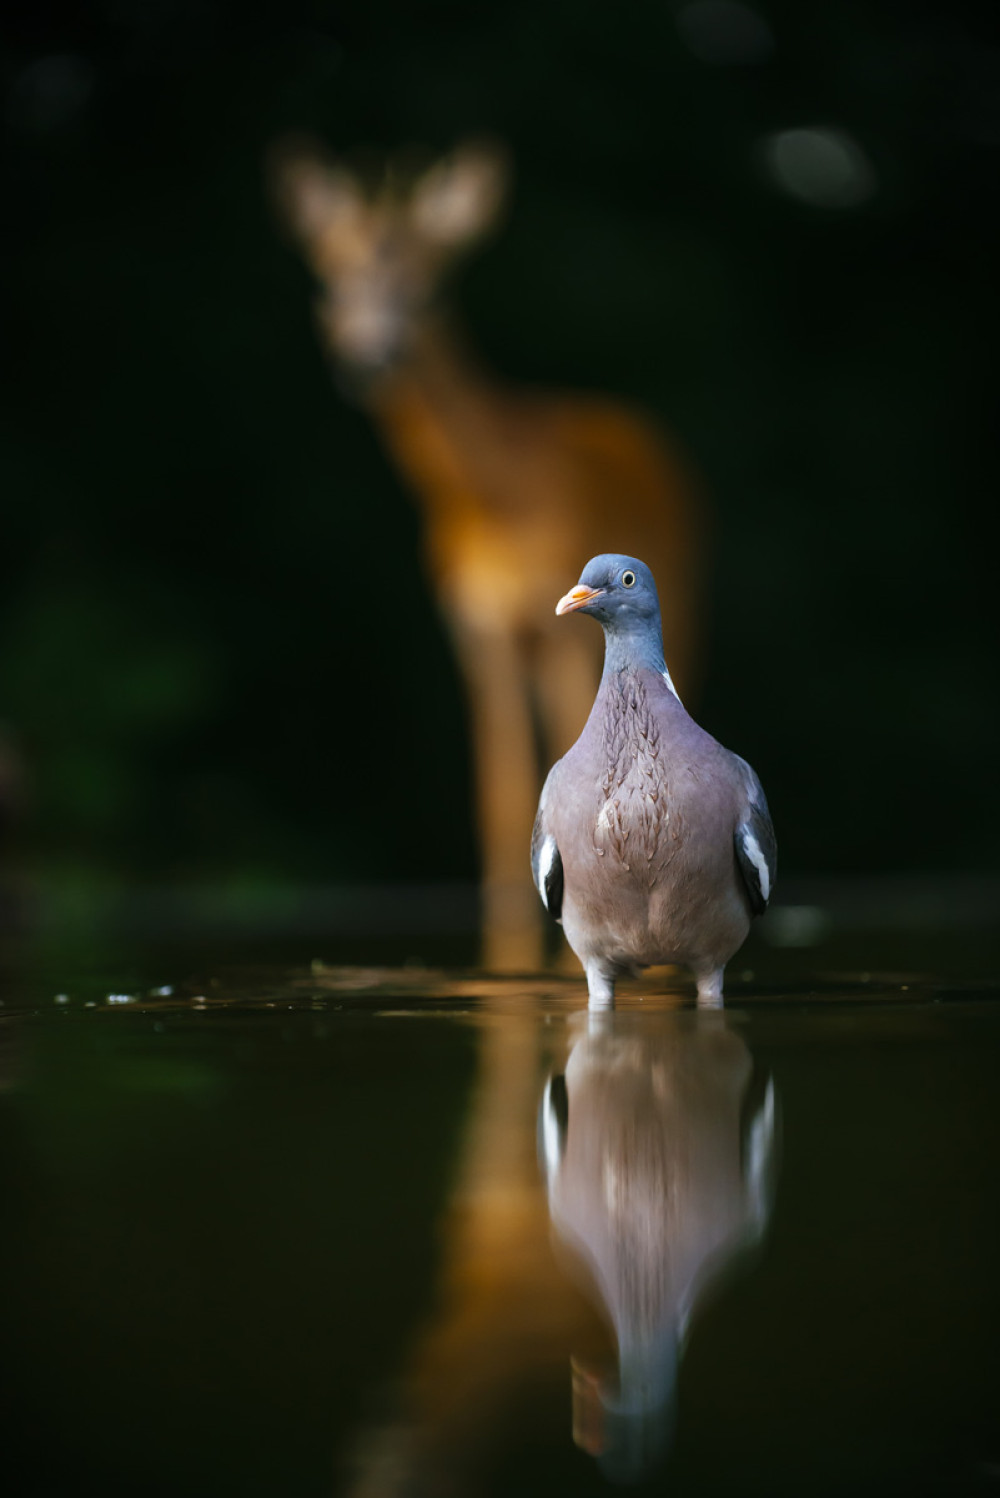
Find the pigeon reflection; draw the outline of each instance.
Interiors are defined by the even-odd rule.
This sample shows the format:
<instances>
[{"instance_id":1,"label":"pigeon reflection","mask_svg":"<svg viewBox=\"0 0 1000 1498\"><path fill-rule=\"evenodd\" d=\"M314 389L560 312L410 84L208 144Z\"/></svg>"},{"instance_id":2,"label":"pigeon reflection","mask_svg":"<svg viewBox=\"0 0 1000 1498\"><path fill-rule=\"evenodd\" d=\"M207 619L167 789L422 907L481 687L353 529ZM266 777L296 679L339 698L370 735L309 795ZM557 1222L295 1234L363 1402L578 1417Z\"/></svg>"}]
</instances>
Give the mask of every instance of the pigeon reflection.
<instances>
[{"instance_id":1,"label":"pigeon reflection","mask_svg":"<svg viewBox=\"0 0 1000 1498\"><path fill-rule=\"evenodd\" d=\"M672 1435L677 1372L692 1312L746 1251L761 1241L769 1220L777 1174L776 1100L772 1080L756 1073L749 1051L722 1012L702 1011L657 1016L602 1013L583 1016L563 1074L549 1078L540 1108L539 1131L552 1225L572 1271L611 1319L618 1342L618 1372L605 1376L573 1363L574 1441L599 1459L607 1476L624 1482L642 1477L666 1454Z\"/></svg>"}]
</instances>

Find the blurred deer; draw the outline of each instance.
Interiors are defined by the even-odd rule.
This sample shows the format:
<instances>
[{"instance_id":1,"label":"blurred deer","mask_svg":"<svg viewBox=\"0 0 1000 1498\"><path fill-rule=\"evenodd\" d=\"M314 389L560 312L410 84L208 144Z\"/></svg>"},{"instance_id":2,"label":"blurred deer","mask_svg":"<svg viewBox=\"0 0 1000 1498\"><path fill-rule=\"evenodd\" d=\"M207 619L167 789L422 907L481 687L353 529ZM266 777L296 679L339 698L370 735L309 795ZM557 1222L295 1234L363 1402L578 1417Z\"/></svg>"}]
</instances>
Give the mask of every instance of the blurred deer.
<instances>
[{"instance_id":1,"label":"blurred deer","mask_svg":"<svg viewBox=\"0 0 1000 1498\"><path fill-rule=\"evenodd\" d=\"M654 570L662 602L668 662L682 694L694 679L698 654L703 553L702 509L692 477L661 433L620 403L608 398L507 386L477 365L439 302L440 287L454 259L495 226L508 179L505 155L496 147L468 143L416 175L391 166L372 184L305 144L277 147L270 164L277 201L321 287L318 313L322 335L342 375L367 407L423 515L426 573L453 640L469 701L484 896L485 960L494 967L536 966L542 949L541 914L527 873L529 841L539 786L549 765L573 743L590 709L600 671L601 631L565 629L554 615L554 605L591 555L611 549L641 556Z\"/></svg>"}]
</instances>

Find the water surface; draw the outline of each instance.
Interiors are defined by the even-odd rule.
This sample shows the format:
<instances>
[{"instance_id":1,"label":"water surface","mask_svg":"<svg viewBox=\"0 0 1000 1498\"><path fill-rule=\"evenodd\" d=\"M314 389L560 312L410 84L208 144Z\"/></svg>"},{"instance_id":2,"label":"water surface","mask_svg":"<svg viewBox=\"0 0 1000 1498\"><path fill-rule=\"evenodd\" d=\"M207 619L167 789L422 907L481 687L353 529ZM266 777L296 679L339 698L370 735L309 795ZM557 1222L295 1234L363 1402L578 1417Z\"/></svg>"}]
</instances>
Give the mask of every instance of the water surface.
<instances>
[{"instance_id":1,"label":"water surface","mask_svg":"<svg viewBox=\"0 0 1000 1498\"><path fill-rule=\"evenodd\" d=\"M414 966L181 966L133 967L8 986L0 1032L5 1467L11 1493L194 1494L600 1494L623 1482L640 1491L700 1494L836 1492L983 1493L1000 1489L1000 1291L998 1241L1000 1003L995 985L901 974L730 979L725 1014L697 1014L685 987L631 984L615 1016L589 1020L577 977L501 978Z\"/></svg>"}]
</instances>

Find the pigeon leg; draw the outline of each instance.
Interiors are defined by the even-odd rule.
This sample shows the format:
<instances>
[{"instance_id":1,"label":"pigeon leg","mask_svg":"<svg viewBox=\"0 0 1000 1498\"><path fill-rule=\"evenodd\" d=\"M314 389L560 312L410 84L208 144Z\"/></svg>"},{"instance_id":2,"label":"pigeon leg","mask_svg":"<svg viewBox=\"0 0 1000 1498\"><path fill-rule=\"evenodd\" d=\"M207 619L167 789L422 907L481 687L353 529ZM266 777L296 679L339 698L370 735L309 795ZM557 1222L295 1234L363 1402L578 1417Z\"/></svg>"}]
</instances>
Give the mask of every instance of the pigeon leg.
<instances>
[{"instance_id":1,"label":"pigeon leg","mask_svg":"<svg viewBox=\"0 0 1000 1498\"><path fill-rule=\"evenodd\" d=\"M615 980L612 970L597 959L591 959L586 965L589 996L589 1009L594 1010L610 1009L614 1007L615 991Z\"/></svg>"},{"instance_id":2,"label":"pigeon leg","mask_svg":"<svg viewBox=\"0 0 1000 1498\"><path fill-rule=\"evenodd\" d=\"M723 981L724 967L719 967L713 970L696 974L697 990L697 1003L699 1008L722 1008L724 1003L723 996Z\"/></svg>"}]
</instances>

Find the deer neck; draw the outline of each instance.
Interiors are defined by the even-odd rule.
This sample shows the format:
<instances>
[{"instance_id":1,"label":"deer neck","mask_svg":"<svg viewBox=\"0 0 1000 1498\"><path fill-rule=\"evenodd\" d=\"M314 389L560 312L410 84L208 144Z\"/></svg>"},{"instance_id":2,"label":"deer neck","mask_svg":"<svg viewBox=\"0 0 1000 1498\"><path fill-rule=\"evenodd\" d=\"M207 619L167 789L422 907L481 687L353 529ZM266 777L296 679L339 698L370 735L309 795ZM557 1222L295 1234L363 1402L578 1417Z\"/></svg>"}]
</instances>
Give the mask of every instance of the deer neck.
<instances>
[{"instance_id":1,"label":"deer neck","mask_svg":"<svg viewBox=\"0 0 1000 1498\"><path fill-rule=\"evenodd\" d=\"M418 332L405 365L384 378L369 396L369 406L395 461L432 517L445 518L481 502L492 486L487 479L492 454L500 451L503 412L511 401L477 364L446 320L429 320Z\"/></svg>"}]
</instances>

